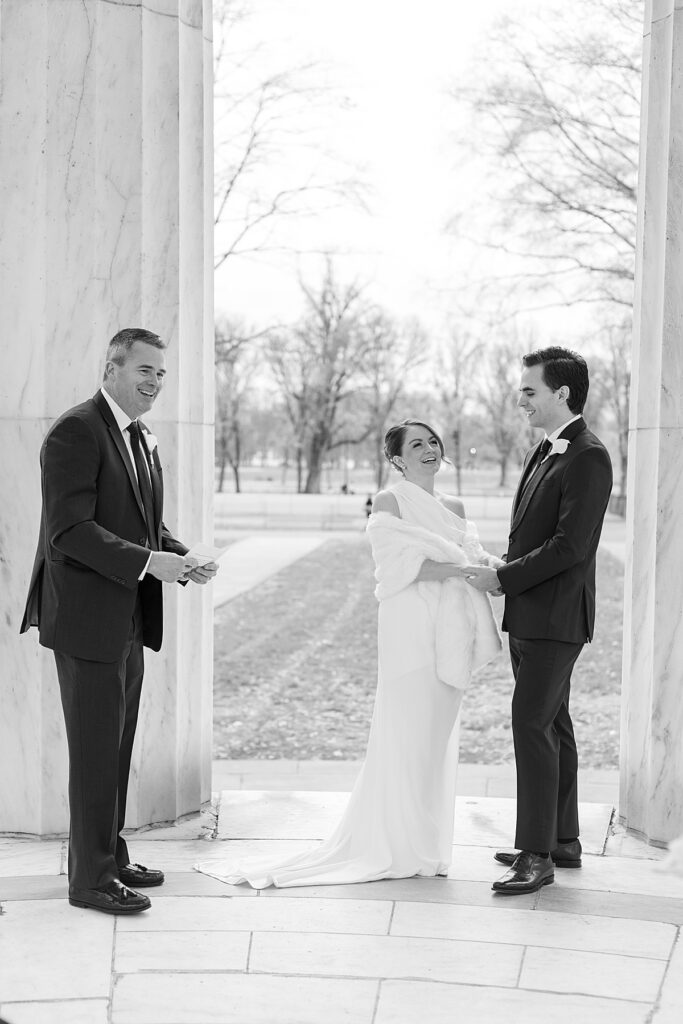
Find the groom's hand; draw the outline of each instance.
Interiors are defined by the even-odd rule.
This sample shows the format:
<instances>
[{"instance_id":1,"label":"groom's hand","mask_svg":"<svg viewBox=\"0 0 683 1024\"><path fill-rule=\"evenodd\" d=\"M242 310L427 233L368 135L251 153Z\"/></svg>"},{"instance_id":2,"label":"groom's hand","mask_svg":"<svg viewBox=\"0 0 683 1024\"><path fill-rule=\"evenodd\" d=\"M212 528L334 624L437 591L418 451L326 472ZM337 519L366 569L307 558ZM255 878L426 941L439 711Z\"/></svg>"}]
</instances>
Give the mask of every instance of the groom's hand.
<instances>
[{"instance_id":1,"label":"groom's hand","mask_svg":"<svg viewBox=\"0 0 683 1024\"><path fill-rule=\"evenodd\" d=\"M464 575L467 582L476 589L482 592L500 592L500 582L497 573L494 569L487 566L472 565L465 567Z\"/></svg>"}]
</instances>

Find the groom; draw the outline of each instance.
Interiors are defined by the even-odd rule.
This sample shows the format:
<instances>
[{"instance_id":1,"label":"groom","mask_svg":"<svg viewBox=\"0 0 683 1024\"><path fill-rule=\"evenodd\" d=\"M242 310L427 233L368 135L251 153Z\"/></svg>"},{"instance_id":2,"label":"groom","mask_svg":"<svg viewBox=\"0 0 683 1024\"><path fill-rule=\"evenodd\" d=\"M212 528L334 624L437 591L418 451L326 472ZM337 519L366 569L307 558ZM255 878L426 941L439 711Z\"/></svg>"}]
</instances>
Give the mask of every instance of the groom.
<instances>
[{"instance_id":1,"label":"groom","mask_svg":"<svg viewBox=\"0 0 683 1024\"><path fill-rule=\"evenodd\" d=\"M163 482L156 441L139 418L150 411L165 381L165 341L149 331L133 328L119 331L108 345L103 384L93 398L65 412L50 428L41 448L42 512L38 545L21 632L38 625L40 643L54 652L65 720L69 757L69 903L113 914L131 914L150 908L150 900L135 889L162 884L163 872L131 863L123 834L129 771L143 676L143 644L158 652L162 637L162 582L208 582L219 568L213 563L202 568L186 556L187 548L170 534L162 522Z\"/></svg>"},{"instance_id":2,"label":"groom","mask_svg":"<svg viewBox=\"0 0 683 1024\"><path fill-rule=\"evenodd\" d=\"M584 644L592 639L595 614L595 557L612 484L612 467L606 448L588 428L581 415L589 388L588 369L581 355L555 346L524 355L518 404L532 426L543 429L546 437L527 455L513 505L506 564L496 570L486 567L468 566L468 581L478 589L505 594L503 629L509 633L509 647L515 686L512 704L512 725L517 775L517 820L515 844L520 853L497 852L496 860L511 867L492 887L500 894L530 893L554 881L554 867L581 867L577 797L577 755L569 704L571 672Z\"/></svg>"}]
</instances>

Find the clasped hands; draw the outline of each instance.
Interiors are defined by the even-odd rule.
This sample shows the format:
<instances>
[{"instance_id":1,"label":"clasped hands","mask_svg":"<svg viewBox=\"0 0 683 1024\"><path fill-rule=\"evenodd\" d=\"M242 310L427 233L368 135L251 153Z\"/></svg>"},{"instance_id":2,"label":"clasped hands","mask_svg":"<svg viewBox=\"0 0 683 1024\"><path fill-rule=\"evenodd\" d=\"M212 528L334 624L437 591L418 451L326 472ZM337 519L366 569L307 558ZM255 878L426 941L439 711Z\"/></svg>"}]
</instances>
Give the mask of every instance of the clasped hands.
<instances>
[{"instance_id":1,"label":"clasped hands","mask_svg":"<svg viewBox=\"0 0 683 1024\"><path fill-rule=\"evenodd\" d=\"M488 566L472 564L470 565L462 566L458 575L462 578L478 591L490 593L495 596L500 596L504 593L500 585L500 582L496 570Z\"/></svg>"}]
</instances>

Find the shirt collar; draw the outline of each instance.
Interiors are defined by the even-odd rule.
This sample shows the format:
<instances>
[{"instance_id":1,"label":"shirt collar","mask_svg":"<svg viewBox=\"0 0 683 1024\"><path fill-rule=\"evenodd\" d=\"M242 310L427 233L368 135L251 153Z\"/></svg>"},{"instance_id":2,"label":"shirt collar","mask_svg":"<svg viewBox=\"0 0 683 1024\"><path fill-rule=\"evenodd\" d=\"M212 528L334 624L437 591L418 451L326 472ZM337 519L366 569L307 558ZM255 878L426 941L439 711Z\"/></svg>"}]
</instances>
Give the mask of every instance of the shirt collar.
<instances>
[{"instance_id":1,"label":"shirt collar","mask_svg":"<svg viewBox=\"0 0 683 1024\"><path fill-rule=\"evenodd\" d=\"M101 386L101 392L108 404L116 420L118 426L122 433L126 431L131 422L135 422L135 420L131 420L130 416L124 412L108 392Z\"/></svg>"},{"instance_id":2,"label":"shirt collar","mask_svg":"<svg viewBox=\"0 0 683 1024\"><path fill-rule=\"evenodd\" d=\"M560 434L565 430L568 425L581 418L581 414L576 414L568 420L553 432L549 435L546 435L546 439L552 443L559 438Z\"/></svg>"}]
</instances>

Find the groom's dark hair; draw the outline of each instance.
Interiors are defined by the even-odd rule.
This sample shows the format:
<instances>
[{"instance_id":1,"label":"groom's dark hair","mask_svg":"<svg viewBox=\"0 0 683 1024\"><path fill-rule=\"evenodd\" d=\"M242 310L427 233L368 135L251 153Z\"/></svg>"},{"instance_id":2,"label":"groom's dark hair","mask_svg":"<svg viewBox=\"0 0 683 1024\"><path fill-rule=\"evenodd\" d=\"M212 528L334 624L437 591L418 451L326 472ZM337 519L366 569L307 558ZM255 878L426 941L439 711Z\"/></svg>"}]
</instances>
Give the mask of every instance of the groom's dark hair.
<instances>
[{"instance_id":1,"label":"groom's dark hair","mask_svg":"<svg viewBox=\"0 0 683 1024\"><path fill-rule=\"evenodd\" d=\"M589 378L587 365L582 356L571 350L560 347L549 347L544 349L540 349L523 356L522 361L525 367L541 365L544 383L554 392L564 385L569 388L568 409L575 415L582 413L587 398L589 387Z\"/></svg>"}]
</instances>

